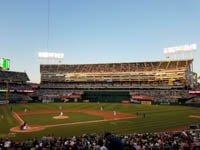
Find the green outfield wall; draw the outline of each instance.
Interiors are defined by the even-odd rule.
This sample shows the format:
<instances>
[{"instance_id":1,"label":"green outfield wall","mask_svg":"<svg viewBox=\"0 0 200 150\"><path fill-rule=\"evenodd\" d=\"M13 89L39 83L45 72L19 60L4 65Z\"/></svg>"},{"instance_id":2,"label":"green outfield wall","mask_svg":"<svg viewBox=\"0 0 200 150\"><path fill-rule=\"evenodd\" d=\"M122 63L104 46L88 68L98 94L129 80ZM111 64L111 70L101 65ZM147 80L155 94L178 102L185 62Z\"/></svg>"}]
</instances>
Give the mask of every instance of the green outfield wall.
<instances>
[{"instance_id":1,"label":"green outfield wall","mask_svg":"<svg viewBox=\"0 0 200 150\"><path fill-rule=\"evenodd\" d=\"M130 96L129 91L85 91L83 95L82 96L82 100L88 100L90 102L121 102L123 100L130 100Z\"/></svg>"}]
</instances>

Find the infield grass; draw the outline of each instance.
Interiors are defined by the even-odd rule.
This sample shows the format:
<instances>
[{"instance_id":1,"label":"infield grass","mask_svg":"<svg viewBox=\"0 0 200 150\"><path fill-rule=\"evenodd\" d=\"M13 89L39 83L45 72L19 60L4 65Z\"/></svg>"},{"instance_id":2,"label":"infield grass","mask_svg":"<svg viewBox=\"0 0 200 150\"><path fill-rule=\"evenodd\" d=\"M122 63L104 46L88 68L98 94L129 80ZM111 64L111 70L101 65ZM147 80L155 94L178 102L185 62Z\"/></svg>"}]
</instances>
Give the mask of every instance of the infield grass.
<instances>
[{"instance_id":1,"label":"infield grass","mask_svg":"<svg viewBox=\"0 0 200 150\"><path fill-rule=\"evenodd\" d=\"M81 112L65 112L64 111L63 116L67 116L70 118L64 119L55 119L52 117L60 115L58 114L60 113L54 113L42 114L38 114L24 115L20 117L28 124L33 124L46 125L59 124L68 123L79 122L95 120L102 120L105 118L98 116L91 115Z\"/></svg>"}]
</instances>

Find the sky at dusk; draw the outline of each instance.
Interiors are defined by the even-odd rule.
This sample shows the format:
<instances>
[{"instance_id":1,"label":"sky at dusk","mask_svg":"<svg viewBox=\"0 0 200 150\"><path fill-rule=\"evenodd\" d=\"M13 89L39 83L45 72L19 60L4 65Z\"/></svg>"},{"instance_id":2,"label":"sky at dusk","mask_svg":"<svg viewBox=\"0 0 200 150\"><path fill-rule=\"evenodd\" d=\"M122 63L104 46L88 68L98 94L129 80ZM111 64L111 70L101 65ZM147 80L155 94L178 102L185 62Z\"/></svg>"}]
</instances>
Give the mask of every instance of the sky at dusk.
<instances>
[{"instance_id":1,"label":"sky at dusk","mask_svg":"<svg viewBox=\"0 0 200 150\"><path fill-rule=\"evenodd\" d=\"M62 64L81 64L104 63L137 62L165 60L163 48L195 43L197 44L197 50L194 54L194 72L200 73L200 0L110 0L49 0L50 4L49 15L49 37L48 52L61 52L65 54ZM40 82L40 77L39 67L40 63L37 54L41 51L47 51L48 27L48 0L0 0L0 57L10 58L11 62L11 71L17 71L26 72L32 82ZM189 58L189 53L186 57ZM181 58L181 54L180 56L176 58Z\"/></svg>"}]
</instances>

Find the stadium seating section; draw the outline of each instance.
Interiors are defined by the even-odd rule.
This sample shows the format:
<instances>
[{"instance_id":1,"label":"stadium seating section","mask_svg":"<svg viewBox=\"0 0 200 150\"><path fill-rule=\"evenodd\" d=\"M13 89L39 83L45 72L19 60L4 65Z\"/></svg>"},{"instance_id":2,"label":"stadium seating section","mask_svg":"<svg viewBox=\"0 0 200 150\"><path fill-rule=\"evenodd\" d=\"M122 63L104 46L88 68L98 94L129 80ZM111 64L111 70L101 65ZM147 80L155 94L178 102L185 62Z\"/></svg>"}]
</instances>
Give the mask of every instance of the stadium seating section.
<instances>
[{"instance_id":1,"label":"stadium seating section","mask_svg":"<svg viewBox=\"0 0 200 150\"><path fill-rule=\"evenodd\" d=\"M188 67L192 62L192 60L178 60L176 61L167 61L151 62L131 63L121 63L101 64L90 64L70 65L41 65L40 67L40 71L43 73L49 73L47 72L54 73L78 73L97 73L116 72L134 72L147 71L166 70L175 70L177 69L182 70L180 69L186 70Z\"/></svg>"},{"instance_id":2,"label":"stadium seating section","mask_svg":"<svg viewBox=\"0 0 200 150\"><path fill-rule=\"evenodd\" d=\"M0 71L0 81L9 81L16 82L14 81L19 82L24 82L29 81L29 79L26 73L24 72L19 72L5 71Z\"/></svg>"},{"instance_id":3,"label":"stadium seating section","mask_svg":"<svg viewBox=\"0 0 200 150\"><path fill-rule=\"evenodd\" d=\"M78 83L79 85L84 87L90 84L93 88L96 86L103 87L114 87L112 88L127 86L131 87L138 86L138 82L143 85L147 84L146 88L148 88L148 85L157 86L173 85L178 86L185 86L186 84L190 86L194 83L196 79L194 79L195 73L193 73L191 65L193 61L194 60L190 59L186 60L179 60L152 62L128 63L122 63L100 64L84 64L74 65L52 64L40 64L41 82L42 84L51 83L58 83L69 82L64 86L72 86L76 87ZM64 84L60 84L55 86L63 87ZM95 86L92 85L91 82L95 82ZM76 82L76 85L71 83ZM42 85L43 87L48 85ZM135 85L132 83L136 83Z\"/></svg>"}]
</instances>

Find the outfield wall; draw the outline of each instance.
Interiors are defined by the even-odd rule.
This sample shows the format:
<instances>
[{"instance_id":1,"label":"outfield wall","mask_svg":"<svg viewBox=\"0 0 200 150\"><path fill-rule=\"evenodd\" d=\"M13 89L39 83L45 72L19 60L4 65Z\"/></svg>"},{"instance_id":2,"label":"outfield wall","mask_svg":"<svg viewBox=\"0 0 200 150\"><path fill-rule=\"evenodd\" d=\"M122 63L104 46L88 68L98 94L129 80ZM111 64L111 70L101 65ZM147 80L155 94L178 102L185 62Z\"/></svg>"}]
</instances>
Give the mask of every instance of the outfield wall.
<instances>
[{"instance_id":1,"label":"outfield wall","mask_svg":"<svg viewBox=\"0 0 200 150\"><path fill-rule=\"evenodd\" d=\"M129 91L85 91L83 95L82 94L82 99L85 100L89 100L89 102L120 102L124 100L130 100L130 95Z\"/></svg>"}]
</instances>

